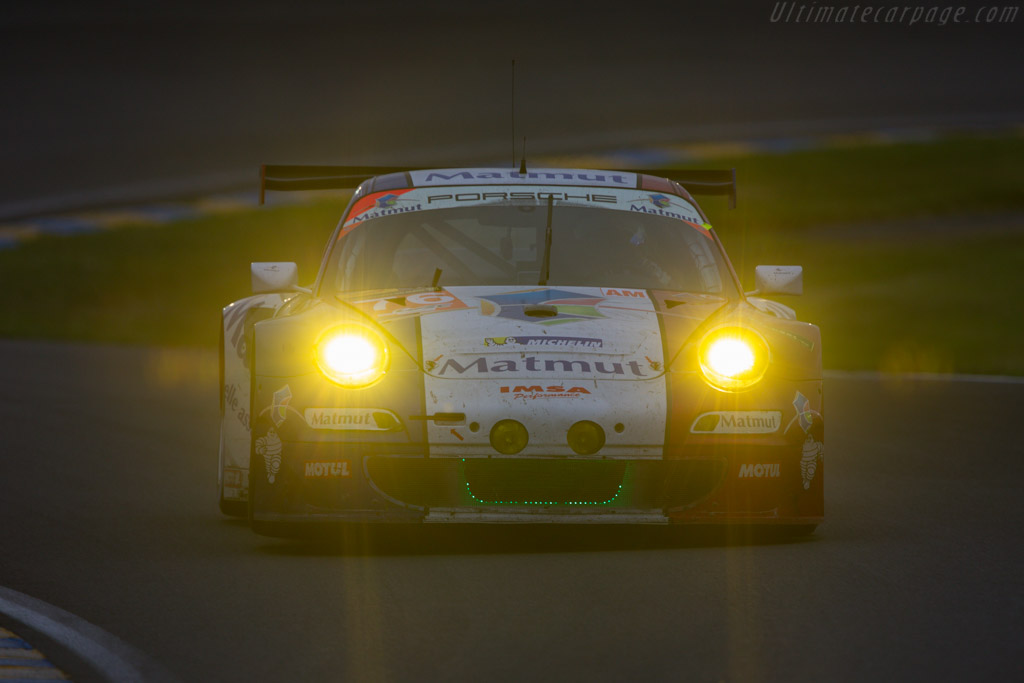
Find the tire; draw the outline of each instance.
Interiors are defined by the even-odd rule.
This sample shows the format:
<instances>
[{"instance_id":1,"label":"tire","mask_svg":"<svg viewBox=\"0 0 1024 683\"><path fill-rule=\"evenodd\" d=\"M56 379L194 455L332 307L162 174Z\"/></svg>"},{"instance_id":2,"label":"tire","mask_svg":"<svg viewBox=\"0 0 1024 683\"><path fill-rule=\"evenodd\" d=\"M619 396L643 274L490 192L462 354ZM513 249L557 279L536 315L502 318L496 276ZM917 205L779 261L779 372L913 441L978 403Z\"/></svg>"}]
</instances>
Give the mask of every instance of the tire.
<instances>
[{"instance_id":1,"label":"tire","mask_svg":"<svg viewBox=\"0 0 1024 683\"><path fill-rule=\"evenodd\" d=\"M248 504L246 501L228 500L224 499L222 494L219 503L219 508L221 513L227 516L237 518L246 518L248 515Z\"/></svg>"}]
</instances>

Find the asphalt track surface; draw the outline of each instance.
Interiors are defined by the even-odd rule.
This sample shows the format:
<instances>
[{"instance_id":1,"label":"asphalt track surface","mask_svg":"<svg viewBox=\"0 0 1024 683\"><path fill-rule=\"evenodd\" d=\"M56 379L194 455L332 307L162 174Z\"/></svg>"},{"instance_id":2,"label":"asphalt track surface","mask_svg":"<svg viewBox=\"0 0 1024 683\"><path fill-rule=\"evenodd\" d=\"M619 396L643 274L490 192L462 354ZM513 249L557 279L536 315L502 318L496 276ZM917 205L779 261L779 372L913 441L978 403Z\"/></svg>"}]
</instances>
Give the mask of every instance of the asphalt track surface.
<instances>
[{"instance_id":1,"label":"asphalt track surface","mask_svg":"<svg viewBox=\"0 0 1024 683\"><path fill-rule=\"evenodd\" d=\"M221 517L215 505L217 414L215 361L209 352L0 341L2 448L0 463L0 584L58 606L120 638L183 680L251 681L256 680L1020 680L1024 672L1024 552L1022 548L1024 456L1018 436L1024 385L827 379L827 520L812 537L794 540L660 529L422 528L409 532L359 531L336 543L309 544L257 537L242 523ZM81 663L34 643L71 676L90 680Z\"/></svg>"},{"instance_id":2,"label":"asphalt track surface","mask_svg":"<svg viewBox=\"0 0 1024 683\"><path fill-rule=\"evenodd\" d=\"M814 24L771 22L774 0L686 2L586 3L377 0L364 3L308 0L213 3L194 0L54 2L14 4L0 18L0 147L3 165L0 218L96 202L254 182L259 163L375 163L420 165L512 160L511 59L517 59L516 146L526 134L529 154L576 153L650 143L702 141L939 124L1024 121L1024 15L1011 24Z\"/></svg>"}]
</instances>

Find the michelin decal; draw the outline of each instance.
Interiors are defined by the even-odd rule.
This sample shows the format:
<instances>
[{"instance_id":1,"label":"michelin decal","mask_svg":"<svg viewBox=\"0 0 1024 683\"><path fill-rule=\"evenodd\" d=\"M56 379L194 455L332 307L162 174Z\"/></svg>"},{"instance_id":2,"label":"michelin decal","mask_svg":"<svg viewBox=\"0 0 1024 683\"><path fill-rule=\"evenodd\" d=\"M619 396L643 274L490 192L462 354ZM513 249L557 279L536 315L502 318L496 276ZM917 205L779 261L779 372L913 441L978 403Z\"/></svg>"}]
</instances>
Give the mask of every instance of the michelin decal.
<instances>
[{"instance_id":1,"label":"michelin decal","mask_svg":"<svg viewBox=\"0 0 1024 683\"><path fill-rule=\"evenodd\" d=\"M256 454L263 457L268 481L271 485L274 483L281 466L282 452L282 443L274 428L270 428L265 436L257 438L255 446Z\"/></svg>"},{"instance_id":2,"label":"michelin decal","mask_svg":"<svg viewBox=\"0 0 1024 683\"><path fill-rule=\"evenodd\" d=\"M797 414L796 419L804 432L805 436L802 446L800 465L802 484L805 490L809 489L813 481L820 463L823 459L824 444L816 440L812 428L816 420L820 422L820 416L811 409L809 401L803 394L797 391L793 401Z\"/></svg>"}]
</instances>

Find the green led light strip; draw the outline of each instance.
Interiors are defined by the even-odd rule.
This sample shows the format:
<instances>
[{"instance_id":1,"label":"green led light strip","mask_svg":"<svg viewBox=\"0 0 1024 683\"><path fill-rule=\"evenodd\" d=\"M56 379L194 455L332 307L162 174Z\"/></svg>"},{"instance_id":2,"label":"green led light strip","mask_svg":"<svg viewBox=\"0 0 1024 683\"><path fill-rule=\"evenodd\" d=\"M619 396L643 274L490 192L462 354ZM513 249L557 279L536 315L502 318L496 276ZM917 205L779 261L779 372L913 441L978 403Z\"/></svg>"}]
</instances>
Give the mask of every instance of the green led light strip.
<instances>
[{"instance_id":1,"label":"green led light strip","mask_svg":"<svg viewBox=\"0 0 1024 683\"><path fill-rule=\"evenodd\" d=\"M614 496L604 501L506 501L502 500L488 501L479 498L471 491L468 481L466 487L467 492L474 501L478 503L490 505L567 505L587 506L585 505L600 506L606 505L617 499L621 492L623 484L619 484L618 490Z\"/></svg>"},{"instance_id":2,"label":"green led light strip","mask_svg":"<svg viewBox=\"0 0 1024 683\"><path fill-rule=\"evenodd\" d=\"M621 493L623 486L622 482L619 485L615 495L608 499L603 501L506 501L502 500L488 501L478 498L472 491L467 480L465 484L467 492L474 502L487 505L553 505L598 506L606 505L616 500Z\"/></svg>"}]
</instances>

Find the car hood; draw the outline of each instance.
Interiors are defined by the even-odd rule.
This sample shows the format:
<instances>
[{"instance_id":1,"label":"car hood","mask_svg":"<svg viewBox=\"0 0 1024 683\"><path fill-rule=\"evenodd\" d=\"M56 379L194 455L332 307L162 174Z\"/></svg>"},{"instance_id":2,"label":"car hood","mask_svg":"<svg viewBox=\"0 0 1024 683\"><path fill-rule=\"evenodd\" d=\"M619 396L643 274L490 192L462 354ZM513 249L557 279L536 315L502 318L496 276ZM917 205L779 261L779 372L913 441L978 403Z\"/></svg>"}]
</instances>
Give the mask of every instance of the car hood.
<instances>
[{"instance_id":1,"label":"car hood","mask_svg":"<svg viewBox=\"0 0 1024 683\"><path fill-rule=\"evenodd\" d=\"M712 295L613 288L558 286L492 286L488 287L453 287L409 293L391 292L368 298L345 299L387 328L411 317L418 317L425 373L444 378L522 378L636 380L663 375L666 362L708 317L728 302Z\"/></svg>"}]
</instances>

